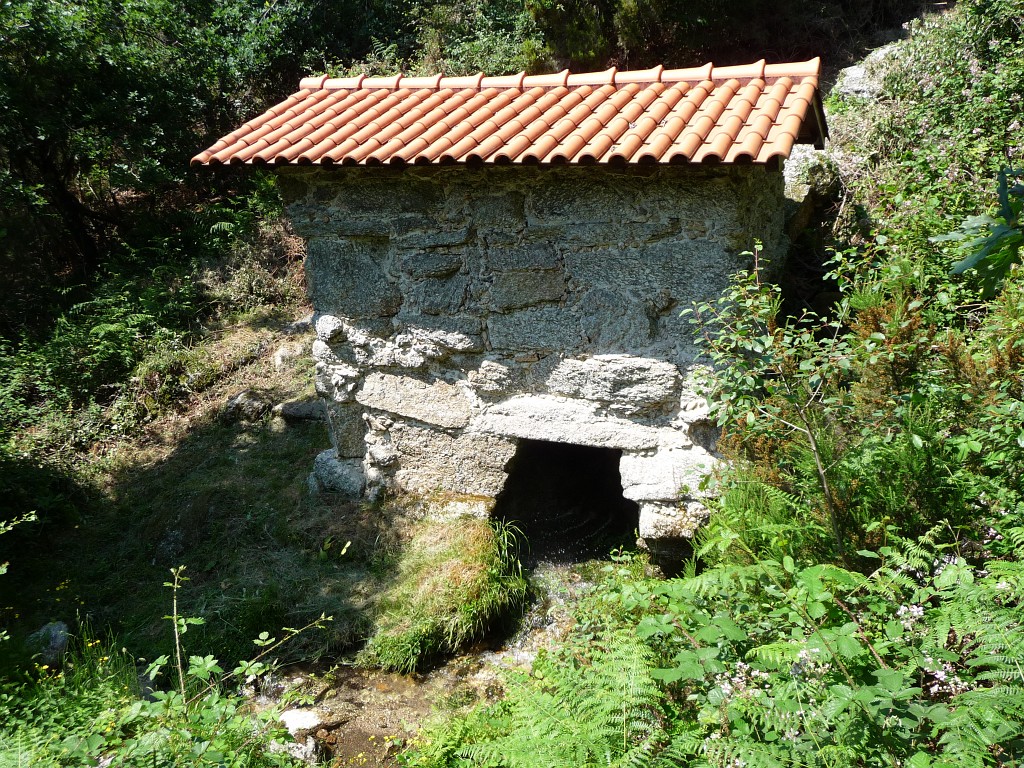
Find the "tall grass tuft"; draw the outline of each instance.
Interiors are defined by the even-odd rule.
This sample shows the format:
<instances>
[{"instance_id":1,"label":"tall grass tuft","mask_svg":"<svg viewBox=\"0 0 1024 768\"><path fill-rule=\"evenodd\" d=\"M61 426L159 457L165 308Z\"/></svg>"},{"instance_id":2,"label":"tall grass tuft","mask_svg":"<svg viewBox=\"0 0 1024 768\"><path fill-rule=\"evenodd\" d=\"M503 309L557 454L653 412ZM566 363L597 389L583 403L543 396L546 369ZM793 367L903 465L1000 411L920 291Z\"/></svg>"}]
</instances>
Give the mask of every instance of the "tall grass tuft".
<instances>
[{"instance_id":1,"label":"tall grass tuft","mask_svg":"<svg viewBox=\"0 0 1024 768\"><path fill-rule=\"evenodd\" d=\"M499 620L523 605L528 587L518 561L509 556L514 532L510 527L471 517L463 517L453 520L424 520L419 522L396 565L395 579L382 598L373 634L358 659L361 664L406 673L416 670L442 654L454 652L471 640L481 637Z\"/></svg>"}]
</instances>

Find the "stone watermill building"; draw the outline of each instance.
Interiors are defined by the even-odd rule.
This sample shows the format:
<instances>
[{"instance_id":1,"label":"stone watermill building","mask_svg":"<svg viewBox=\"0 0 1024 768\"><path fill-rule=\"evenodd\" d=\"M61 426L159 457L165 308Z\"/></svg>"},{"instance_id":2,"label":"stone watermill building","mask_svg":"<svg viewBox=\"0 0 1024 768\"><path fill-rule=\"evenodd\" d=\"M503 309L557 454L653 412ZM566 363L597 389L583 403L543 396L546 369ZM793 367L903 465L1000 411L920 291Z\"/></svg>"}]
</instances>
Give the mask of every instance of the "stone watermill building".
<instances>
[{"instance_id":1,"label":"stone watermill building","mask_svg":"<svg viewBox=\"0 0 1024 768\"><path fill-rule=\"evenodd\" d=\"M371 497L386 489L435 496L484 515L521 472L589 472L583 485L607 486L620 495L647 545L664 552L691 534L702 514L697 486L713 463L713 433L699 389L700 362L691 327L678 314L692 302L717 297L732 273L749 265L742 253L759 238L770 257L785 252L782 164L796 142L822 144L826 131L818 93L818 60L796 63L686 69L496 77L307 78L294 94L194 158L193 165L263 165L277 170L293 227L307 242L306 272L316 315L316 387L328 404L333 448L317 458L317 476L333 490Z\"/></svg>"}]
</instances>

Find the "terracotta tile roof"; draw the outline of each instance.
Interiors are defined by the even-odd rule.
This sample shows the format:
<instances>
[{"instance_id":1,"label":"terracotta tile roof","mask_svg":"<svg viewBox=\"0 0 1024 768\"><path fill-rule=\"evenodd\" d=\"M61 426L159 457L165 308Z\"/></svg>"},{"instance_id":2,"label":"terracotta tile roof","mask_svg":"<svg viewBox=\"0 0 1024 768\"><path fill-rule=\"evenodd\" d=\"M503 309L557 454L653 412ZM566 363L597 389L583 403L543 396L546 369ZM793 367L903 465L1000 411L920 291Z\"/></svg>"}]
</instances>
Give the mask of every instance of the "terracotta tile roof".
<instances>
[{"instance_id":1,"label":"terracotta tile roof","mask_svg":"<svg viewBox=\"0 0 1024 768\"><path fill-rule=\"evenodd\" d=\"M763 60L752 65L666 70L660 66L651 70L573 74L449 77L303 78L298 92L247 123L192 159L192 165L246 164L391 165L416 164L595 163L766 162L787 157L796 141L822 144L826 130L817 88L820 59L767 66Z\"/></svg>"}]
</instances>

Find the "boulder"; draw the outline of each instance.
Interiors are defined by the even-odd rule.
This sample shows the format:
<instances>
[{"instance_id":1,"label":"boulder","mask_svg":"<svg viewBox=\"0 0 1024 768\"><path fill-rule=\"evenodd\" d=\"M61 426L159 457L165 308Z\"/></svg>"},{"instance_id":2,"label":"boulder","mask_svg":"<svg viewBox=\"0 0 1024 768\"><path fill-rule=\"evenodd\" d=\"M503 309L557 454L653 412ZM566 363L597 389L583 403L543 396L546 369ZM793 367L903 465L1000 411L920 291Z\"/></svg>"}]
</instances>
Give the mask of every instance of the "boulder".
<instances>
[{"instance_id":1,"label":"boulder","mask_svg":"<svg viewBox=\"0 0 1024 768\"><path fill-rule=\"evenodd\" d=\"M258 393L249 390L245 390L228 398L223 410L223 416L229 420L248 421L256 421L263 417L271 408L271 404Z\"/></svg>"},{"instance_id":2,"label":"boulder","mask_svg":"<svg viewBox=\"0 0 1024 768\"><path fill-rule=\"evenodd\" d=\"M272 410L273 414L289 421L322 421L326 420L323 402L318 398L313 399L306 399L285 401L274 406Z\"/></svg>"},{"instance_id":3,"label":"boulder","mask_svg":"<svg viewBox=\"0 0 1024 768\"><path fill-rule=\"evenodd\" d=\"M62 621L54 621L46 624L38 630L30 634L26 640L26 646L34 655L38 655L44 664L54 666L61 662L67 649L70 636L68 625Z\"/></svg>"},{"instance_id":4,"label":"boulder","mask_svg":"<svg viewBox=\"0 0 1024 768\"><path fill-rule=\"evenodd\" d=\"M310 490L314 492L324 491L339 494L346 498L355 500L360 498L365 487L366 479L361 459L339 459L336 450L332 448L319 453L314 462L314 468L309 479Z\"/></svg>"}]
</instances>

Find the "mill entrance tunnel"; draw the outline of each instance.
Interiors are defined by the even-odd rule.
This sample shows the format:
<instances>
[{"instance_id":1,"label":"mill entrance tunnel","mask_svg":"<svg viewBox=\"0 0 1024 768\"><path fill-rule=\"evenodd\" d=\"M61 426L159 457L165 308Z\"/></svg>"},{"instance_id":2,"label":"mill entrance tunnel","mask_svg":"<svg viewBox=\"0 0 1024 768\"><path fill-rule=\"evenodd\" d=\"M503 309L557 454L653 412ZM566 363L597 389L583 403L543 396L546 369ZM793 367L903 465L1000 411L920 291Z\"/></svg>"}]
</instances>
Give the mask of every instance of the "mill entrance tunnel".
<instances>
[{"instance_id":1,"label":"mill entrance tunnel","mask_svg":"<svg viewBox=\"0 0 1024 768\"><path fill-rule=\"evenodd\" d=\"M639 506L624 498L619 471L620 450L532 440L521 440L508 467L508 478L502 491L497 497L493 515L497 519L514 524L524 535L527 543L520 547L520 559L527 568L542 562L564 564L606 555L617 546L634 546L639 518Z\"/></svg>"}]
</instances>

